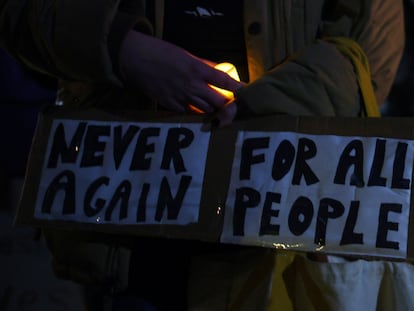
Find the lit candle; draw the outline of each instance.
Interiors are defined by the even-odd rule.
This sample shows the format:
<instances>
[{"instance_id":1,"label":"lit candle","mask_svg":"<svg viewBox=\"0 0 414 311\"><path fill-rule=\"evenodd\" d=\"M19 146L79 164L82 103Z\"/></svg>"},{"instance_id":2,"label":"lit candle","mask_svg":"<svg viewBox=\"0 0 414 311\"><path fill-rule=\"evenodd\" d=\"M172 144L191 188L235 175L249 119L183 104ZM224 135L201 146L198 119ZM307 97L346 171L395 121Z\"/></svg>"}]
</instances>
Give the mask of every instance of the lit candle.
<instances>
[{"instance_id":1,"label":"lit candle","mask_svg":"<svg viewBox=\"0 0 414 311\"><path fill-rule=\"evenodd\" d=\"M213 67L226 73L236 81L240 81L240 79L237 70L234 65L228 62L224 62L218 64ZM220 88L217 87L209 84L210 87L217 91L225 97L229 101L234 99L234 95L233 92ZM201 114L205 113L205 112L194 106L190 104L189 107L192 111L196 113Z\"/></svg>"},{"instance_id":2,"label":"lit candle","mask_svg":"<svg viewBox=\"0 0 414 311\"><path fill-rule=\"evenodd\" d=\"M214 68L215 68L222 71L226 73L236 81L240 81L240 79L237 70L233 64L226 62L225 62L217 64ZM212 88L216 90L223 95L229 100L230 100L234 99L234 95L233 92L223 89L210 85Z\"/></svg>"}]
</instances>

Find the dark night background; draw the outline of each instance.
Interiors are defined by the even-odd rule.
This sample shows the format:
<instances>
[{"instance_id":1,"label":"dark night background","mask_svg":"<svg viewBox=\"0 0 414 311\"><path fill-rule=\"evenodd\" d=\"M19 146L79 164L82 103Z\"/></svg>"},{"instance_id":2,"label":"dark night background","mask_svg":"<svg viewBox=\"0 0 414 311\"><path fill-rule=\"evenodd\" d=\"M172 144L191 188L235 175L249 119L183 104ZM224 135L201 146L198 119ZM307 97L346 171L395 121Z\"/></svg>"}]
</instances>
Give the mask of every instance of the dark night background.
<instances>
[{"instance_id":1,"label":"dark night background","mask_svg":"<svg viewBox=\"0 0 414 311\"><path fill-rule=\"evenodd\" d=\"M0 162L0 310L81 310L81 293L79 288L71 282L62 281L55 278L50 270L48 254L41 240L34 240L35 230L28 228L12 228L13 213L17 205L19 194L22 184L32 136L36 123L37 115L42 106L53 103L56 91L56 81L48 77L23 68L16 63L4 51L0 49L0 129L1 133ZM414 89L414 49L412 40L414 29L414 0L405 0L406 43L404 53L394 85L388 98L381 109L384 116L392 116L407 117L414 116L414 102L412 93Z\"/></svg>"}]
</instances>

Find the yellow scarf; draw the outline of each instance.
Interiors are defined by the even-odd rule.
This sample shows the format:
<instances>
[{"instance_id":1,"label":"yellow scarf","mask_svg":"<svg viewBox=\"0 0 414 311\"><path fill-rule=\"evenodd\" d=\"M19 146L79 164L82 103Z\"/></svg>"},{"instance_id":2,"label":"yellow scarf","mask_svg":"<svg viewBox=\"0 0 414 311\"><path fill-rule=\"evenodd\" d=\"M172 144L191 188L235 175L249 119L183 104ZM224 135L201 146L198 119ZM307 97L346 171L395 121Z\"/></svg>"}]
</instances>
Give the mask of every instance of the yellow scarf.
<instances>
[{"instance_id":1,"label":"yellow scarf","mask_svg":"<svg viewBox=\"0 0 414 311\"><path fill-rule=\"evenodd\" d=\"M323 39L328 42L333 43L342 54L349 58L354 67L356 73L359 86L361 91L362 97L364 104L363 116L372 117L380 117L380 113L372 85L371 78L369 63L367 57L362 49L359 44L355 41L349 38L345 37L328 37Z\"/></svg>"}]
</instances>

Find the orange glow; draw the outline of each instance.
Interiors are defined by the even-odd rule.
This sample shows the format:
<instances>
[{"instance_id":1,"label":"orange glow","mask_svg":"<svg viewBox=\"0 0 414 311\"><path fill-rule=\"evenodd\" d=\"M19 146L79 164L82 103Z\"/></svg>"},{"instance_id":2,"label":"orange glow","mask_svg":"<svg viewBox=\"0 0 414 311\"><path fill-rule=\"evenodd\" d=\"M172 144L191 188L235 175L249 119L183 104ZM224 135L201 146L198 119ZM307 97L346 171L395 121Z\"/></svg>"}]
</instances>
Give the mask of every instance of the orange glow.
<instances>
[{"instance_id":1,"label":"orange glow","mask_svg":"<svg viewBox=\"0 0 414 311\"><path fill-rule=\"evenodd\" d=\"M189 105L189 109L193 112L197 114L203 114L206 113L202 110L190 104Z\"/></svg>"}]
</instances>

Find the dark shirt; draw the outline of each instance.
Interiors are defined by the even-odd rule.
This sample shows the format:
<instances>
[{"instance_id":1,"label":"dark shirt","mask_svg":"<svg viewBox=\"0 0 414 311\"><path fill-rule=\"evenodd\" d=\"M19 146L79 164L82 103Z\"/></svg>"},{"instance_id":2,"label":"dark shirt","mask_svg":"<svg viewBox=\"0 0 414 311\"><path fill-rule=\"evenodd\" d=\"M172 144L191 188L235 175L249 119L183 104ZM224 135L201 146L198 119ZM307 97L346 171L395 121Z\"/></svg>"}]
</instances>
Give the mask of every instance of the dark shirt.
<instances>
[{"instance_id":1,"label":"dark shirt","mask_svg":"<svg viewBox=\"0 0 414 311\"><path fill-rule=\"evenodd\" d=\"M238 70L240 77L242 81L248 82L248 76L243 27L243 1L237 0L165 0L165 7L164 32L164 39L183 48L195 56L210 60L217 63L224 62L230 62L234 64Z\"/></svg>"}]
</instances>

